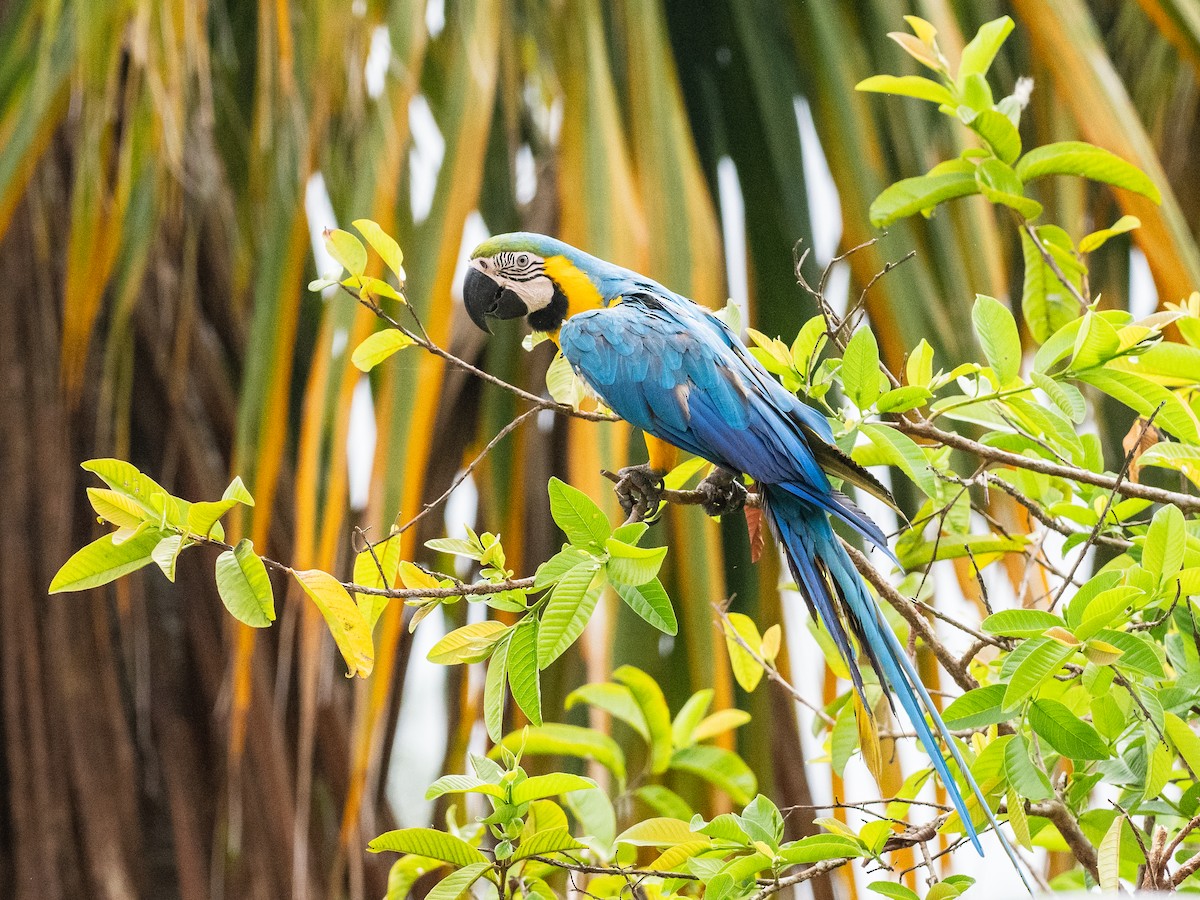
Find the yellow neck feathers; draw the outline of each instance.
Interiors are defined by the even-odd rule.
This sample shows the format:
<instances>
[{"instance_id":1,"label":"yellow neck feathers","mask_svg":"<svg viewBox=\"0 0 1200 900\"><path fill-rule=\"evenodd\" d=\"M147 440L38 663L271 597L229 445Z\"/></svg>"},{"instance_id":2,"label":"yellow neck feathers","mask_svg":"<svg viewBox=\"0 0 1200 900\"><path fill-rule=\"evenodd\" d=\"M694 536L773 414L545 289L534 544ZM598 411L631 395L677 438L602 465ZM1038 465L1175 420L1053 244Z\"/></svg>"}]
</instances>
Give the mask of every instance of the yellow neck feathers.
<instances>
[{"instance_id":1,"label":"yellow neck feathers","mask_svg":"<svg viewBox=\"0 0 1200 900\"><path fill-rule=\"evenodd\" d=\"M544 261L545 271L567 298L568 304L566 319L581 312L602 307L604 303L602 296L589 277L563 255L549 256ZM557 330L549 335L557 345Z\"/></svg>"}]
</instances>

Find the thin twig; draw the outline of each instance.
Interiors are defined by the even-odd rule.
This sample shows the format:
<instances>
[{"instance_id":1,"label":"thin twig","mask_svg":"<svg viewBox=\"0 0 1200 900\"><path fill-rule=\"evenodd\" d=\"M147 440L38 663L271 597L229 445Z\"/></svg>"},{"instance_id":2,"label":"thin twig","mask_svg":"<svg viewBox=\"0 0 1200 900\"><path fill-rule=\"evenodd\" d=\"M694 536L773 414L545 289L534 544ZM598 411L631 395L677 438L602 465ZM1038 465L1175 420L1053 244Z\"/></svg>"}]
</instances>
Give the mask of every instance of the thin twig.
<instances>
[{"instance_id":1,"label":"thin twig","mask_svg":"<svg viewBox=\"0 0 1200 900\"><path fill-rule=\"evenodd\" d=\"M1043 243L1033 227L1026 221L1021 221L1021 228L1034 245L1045 262L1061 283L1071 294L1079 305L1081 312L1086 312L1090 304L1080 291L1067 277L1058 263L1050 253Z\"/></svg>"},{"instance_id":2,"label":"thin twig","mask_svg":"<svg viewBox=\"0 0 1200 900\"><path fill-rule=\"evenodd\" d=\"M541 412L540 408L534 407L521 414L504 426L458 475L447 489L436 499L424 505L421 511L400 527L396 533L404 533L423 518L446 501L450 496L472 473L479 464L504 438L532 416Z\"/></svg>"},{"instance_id":3,"label":"thin twig","mask_svg":"<svg viewBox=\"0 0 1200 900\"><path fill-rule=\"evenodd\" d=\"M1052 611L1068 589L1088 550L1095 541L1104 525L1108 514L1116 498L1118 489L1127 475L1136 451L1155 418L1165 404L1163 400L1143 423L1138 439L1127 452L1113 488L1109 493L1095 525L1079 552L1066 579L1059 589L1048 608Z\"/></svg>"}]
</instances>

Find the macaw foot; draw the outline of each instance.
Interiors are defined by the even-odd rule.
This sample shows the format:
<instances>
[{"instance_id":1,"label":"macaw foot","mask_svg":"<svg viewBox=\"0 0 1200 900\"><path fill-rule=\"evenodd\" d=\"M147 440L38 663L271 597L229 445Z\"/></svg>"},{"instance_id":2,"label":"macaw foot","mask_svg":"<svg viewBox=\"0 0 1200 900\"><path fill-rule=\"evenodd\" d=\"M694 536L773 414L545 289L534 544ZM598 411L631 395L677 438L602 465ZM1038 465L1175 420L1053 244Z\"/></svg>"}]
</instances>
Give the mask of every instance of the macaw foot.
<instances>
[{"instance_id":1,"label":"macaw foot","mask_svg":"<svg viewBox=\"0 0 1200 900\"><path fill-rule=\"evenodd\" d=\"M636 509L639 513L641 519L658 508L664 488L663 473L646 464L626 467L618 470L615 491L622 508L627 515L632 515Z\"/></svg>"},{"instance_id":2,"label":"macaw foot","mask_svg":"<svg viewBox=\"0 0 1200 900\"><path fill-rule=\"evenodd\" d=\"M697 492L705 496L701 506L707 515L715 517L726 515L740 511L746 503L748 492L739 475L731 470L718 467L697 486Z\"/></svg>"}]
</instances>

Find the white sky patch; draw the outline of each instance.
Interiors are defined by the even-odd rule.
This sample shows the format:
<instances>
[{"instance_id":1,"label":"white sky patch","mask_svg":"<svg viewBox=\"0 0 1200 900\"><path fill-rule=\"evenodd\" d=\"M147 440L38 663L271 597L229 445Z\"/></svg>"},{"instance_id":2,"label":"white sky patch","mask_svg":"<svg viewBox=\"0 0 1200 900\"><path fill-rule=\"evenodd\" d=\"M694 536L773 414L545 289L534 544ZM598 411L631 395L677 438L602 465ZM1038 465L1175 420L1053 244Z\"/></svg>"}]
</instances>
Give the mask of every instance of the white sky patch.
<instances>
[{"instance_id":1,"label":"white sky patch","mask_svg":"<svg viewBox=\"0 0 1200 900\"><path fill-rule=\"evenodd\" d=\"M382 94L385 86L387 72L391 61L392 49L390 34L386 25L378 25L373 29L368 53L364 66L364 79L367 95L374 100Z\"/></svg>"},{"instance_id":2,"label":"white sky patch","mask_svg":"<svg viewBox=\"0 0 1200 900\"><path fill-rule=\"evenodd\" d=\"M351 508L357 511L364 510L368 502L377 437L377 425L369 377L363 374L357 382L351 399L347 435L348 494Z\"/></svg>"},{"instance_id":3,"label":"white sky patch","mask_svg":"<svg viewBox=\"0 0 1200 900\"><path fill-rule=\"evenodd\" d=\"M433 806L424 796L427 786L443 774L440 770L446 747L448 725L445 706L446 667L429 662L426 657L429 650L447 632L443 613L439 609L427 617L415 631L409 658L403 702L398 716L396 738L386 786L388 798L401 826L416 827L429 825Z\"/></svg>"},{"instance_id":4,"label":"white sky patch","mask_svg":"<svg viewBox=\"0 0 1200 900\"><path fill-rule=\"evenodd\" d=\"M346 327L338 327L334 332L331 338L330 356L334 358L339 357L344 351L347 345L349 336Z\"/></svg>"},{"instance_id":5,"label":"white sky patch","mask_svg":"<svg viewBox=\"0 0 1200 900\"><path fill-rule=\"evenodd\" d=\"M718 194L724 245L729 299L740 310L742 323L749 323L747 258L744 199L741 191L736 164L727 154L719 159L717 167Z\"/></svg>"},{"instance_id":6,"label":"white sky patch","mask_svg":"<svg viewBox=\"0 0 1200 900\"><path fill-rule=\"evenodd\" d=\"M469 260L470 254L475 247L491 236L487 226L478 210L473 210L465 220L455 273L452 281L451 294L456 302L461 303L463 299L462 294L462 286Z\"/></svg>"},{"instance_id":7,"label":"white sky patch","mask_svg":"<svg viewBox=\"0 0 1200 900\"><path fill-rule=\"evenodd\" d=\"M445 532L448 537L467 537L466 526L476 530L479 498L478 488L473 476L469 476L448 496L444 509L444 518ZM459 577L465 577L473 565L472 561L463 557L455 557L454 562L456 573ZM459 477L460 473L456 473L455 478Z\"/></svg>"},{"instance_id":8,"label":"white sky patch","mask_svg":"<svg viewBox=\"0 0 1200 900\"><path fill-rule=\"evenodd\" d=\"M825 291L825 297L832 309L840 316L844 316L849 307L850 269L848 262L843 261L837 263L832 267Z\"/></svg>"},{"instance_id":9,"label":"white sky patch","mask_svg":"<svg viewBox=\"0 0 1200 900\"><path fill-rule=\"evenodd\" d=\"M1129 310L1135 320L1151 315L1157 310L1159 303L1159 295L1147 260L1143 252L1137 246L1131 246L1130 252L1129 299Z\"/></svg>"},{"instance_id":10,"label":"white sky patch","mask_svg":"<svg viewBox=\"0 0 1200 900\"><path fill-rule=\"evenodd\" d=\"M445 27L445 4L444 0L429 0L426 7L426 26L431 39L438 37Z\"/></svg>"},{"instance_id":11,"label":"white sky patch","mask_svg":"<svg viewBox=\"0 0 1200 900\"><path fill-rule=\"evenodd\" d=\"M427 218L432 208L439 173L445 154L445 141L424 95L416 94L409 103L409 121L413 142L413 146L409 154L411 207L414 224L419 224Z\"/></svg>"},{"instance_id":12,"label":"white sky patch","mask_svg":"<svg viewBox=\"0 0 1200 900\"><path fill-rule=\"evenodd\" d=\"M794 101L803 158L803 168L813 235L814 252L818 266L824 266L835 255L842 236L843 223L839 196L824 152L819 140L809 104L805 98L797 96Z\"/></svg>"},{"instance_id":13,"label":"white sky patch","mask_svg":"<svg viewBox=\"0 0 1200 900\"><path fill-rule=\"evenodd\" d=\"M327 250L323 235L324 228L337 229L336 219L325 181L322 172L318 171L311 175L306 185L305 198L305 208L316 271L321 278L330 273L340 274L341 267ZM322 292L327 299L335 288L331 287Z\"/></svg>"},{"instance_id":14,"label":"white sky patch","mask_svg":"<svg viewBox=\"0 0 1200 900\"><path fill-rule=\"evenodd\" d=\"M530 203L536 195L538 183L535 160L532 150L527 143L522 143L516 151L515 160L515 198L518 204L523 205Z\"/></svg>"}]
</instances>

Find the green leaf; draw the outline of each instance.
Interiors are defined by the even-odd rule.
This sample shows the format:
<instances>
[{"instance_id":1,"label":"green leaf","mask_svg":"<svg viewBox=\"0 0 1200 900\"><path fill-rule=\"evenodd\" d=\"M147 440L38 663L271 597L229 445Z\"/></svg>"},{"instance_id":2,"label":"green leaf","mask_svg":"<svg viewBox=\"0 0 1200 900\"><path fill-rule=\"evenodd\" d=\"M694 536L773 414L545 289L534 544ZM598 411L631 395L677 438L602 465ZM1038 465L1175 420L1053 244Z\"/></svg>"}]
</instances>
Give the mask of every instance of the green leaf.
<instances>
[{"instance_id":1,"label":"green leaf","mask_svg":"<svg viewBox=\"0 0 1200 900\"><path fill-rule=\"evenodd\" d=\"M469 894L471 886L491 868L491 863L485 861L466 866L448 875L432 888L426 896L426 900L459 900Z\"/></svg>"},{"instance_id":2,"label":"green leaf","mask_svg":"<svg viewBox=\"0 0 1200 900\"><path fill-rule=\"evenodd\" d=\"M650 740L650 732L645 716L629 688L622 684L603 682L582 685L567 696L564 706L569 710L581 702L594 706L629 725L649 744Z\"/></svg>"},{"instance_id":3,"label":"green leaf","mask_svg":"<svg viewBox=\"0 0 1200 900\"><path fill-rule=\"evenodd\" d=\"M498 642L489 659L485 677L484 698L484 717L485 725L489 738L496 744L502 739L506 695L505 690L510 636L506 636Z\"/></svg>"},{"instance_id":4,"label":"green leaf","mask_svg":"<svg viewBox=\"0 0 1200 900\"><path fill-rule=\"evenodd\" d=\"M1200 487L1200 447L1193 444L1185 444L1161 442L1149 448L1139 459L1139 464L1143 467L1150 466L1170 469L1179 472L1190 480L1195 486Z\"/></svg>"},{"instance_id":5,"label":"green leaf","mask_svg":"<svg viewBox=\"0 0 1200 900\"><path fill-rule=\"evenodd\" d=\"M1004 722L1012 717L1012 713L1005 713L1002 706L1006 685L994 684L971 690L956 699L947 706L943 712L943 718L948 727L955 729L976 728Z\"/></svg>"},{"instance_id":6,"label":"green leaf","mask_svg":"<svg viewBox=\"0 0 1200 900\"><path fill-rule=\"evenodd\" d=\"M1161 661L1153 643L1139 634L1130 632L1123 632L1111 629L1103 629L1095 634L1094 638L1114 646L1123 652L1118 662L1118 668L1136 672L1156 678L1163 678L1165 674Z\"/></svg>"},{"instance_id":7,"label":"green leaf","mask_svg":"<svg viewBox=\"0 0 1200 900\"><path fill-rule=\"evenodd\" d=\"M620 748L612 738L594 730L577 726L555 723L548 723L540 727L530 728L507 735L493 754L502 746L515 753L523 748L526 755L566 755L595 761L607 768L623 783L626 772L624 756Z\"/></svg>"},{"instance_id":8,"label":"green leaf","mask_svg":"<svg viewBox=\"0 0 1200 900\"><path fill-rule=\"evenodd\" d=\"M222 500L233 500L243 505L251 507L255 506L254 499L240 477L235 475L223 493Z\"/></svg>"},{"instance_id":9,"label":"green leaf","mask_svg":"<svg viewBox=\"0 0 1200 900\"><path fill-rule=\"evenodd\" d=\"M548 489L552 516L572 544L602 547L612 532L607 518L601 510L586 494L556 478L550 478Z\"/></svg>"},{"instance_id":10,"label":"green leaf","mask_svg":"<svg viewBox=\"0 0 1200 900\"><path fill-rule=\"evenodd\" d=\"M751 715L743 710L732 708L727 708L716 712L704 718L690 734L690 740L694 743L710 739L746 724L751 720Z\"/></svg>"},{"instance_id":11,"label":"green leaf","mask_svg":"<svg viewBox=\"0 0 1200 900\"><path fill-rule=\"evenodd\" d=\"M709 745L694 745L676 751L671 758L670 769L694 774L726 792L735 803L747 804L757 790L757 781L753 773L742 759L732 752Z\"/></svg>"},{"instance_id":12,"label":"green leaf","mask_svg":"<svg viewBox=\"0 0 1200 900\"><path fill-rule=\"evenodd\" d=\"M1159 742L1154 742L1146 774L1146 780L1142 796L1143 801L1155 801L1159 799L1164 788L1169 781L1173 770L1174 757L1166 744Z\"/></svg>"},{"instance_id":13,"label":"green leaf","mask_svg":"<svg viewBox=\"0 0 1200 900\"><path fill-rule=\"evenodd\" d=\"M1011 710L1032 694L1047 680L1060 669L1062 665L1075 651L1075 647L1067 646L1051 638L1035 639L1039 642L1029 652L1014 671L1009 681L1002 704L1005 710Z\"/></svg>"},{"instance_id":14,"label":"green leaf","mask_svg":"<svg viewBox=\"0 0 1200 900\"><path fill-rule=\"evenodd\" d=\"M552 773L544 775L532 776L514 787L512 793L512 802L518 805L536 800L557 796L579 790L589 790L598 786L592 779L568 773Z\"/></svg>"},{"instance_id":15,"label":"green leaf","mask_svg":"<svg viewBox=\"0 0 1200 900\"><path fill-rule=\"evenodd\" d=\"M254 551L252 541L243 538L233 549L222 552L216 559L216 583L219 594L226 608L238 621L255 628L267 627L276 619L273 592L270 578L262 561Z\"/></svg>"},{"instance_id":16,"label":"green leaf","mask_svg":"<svg viewBox=\"0 0 1200 900\"><path fill-rule=\"evenodd\" d=\"M972 117L967 123L969 127L983 138L1002 162L1011 166L1020 155L1022 147L1020 135L1016 125L1002 112L996 109L986 109Z\"/></svg>"},{"instance_id":17,"label":"green leaf","mask_svg":"<svg viewBox=\"0 0 1200 900\"><path fill-rule=\"evenodd\" d=\"M438 860L459 867L470 866L480 863L487 865L488 861L480 851L459 838L444 832L428 828L405 828L391 831L377 837L368 843L368 849L372 852L394 851Z\"/></svg>"},{"instance_id":18,"label":"green leaf","mask_svg":"<svg viewBox=\"0 0 1200 900\"><path fill-rule=\"evenodd\" d=\"M1123 816L1117 815L1113 820L1100 845L1097 857L1097 866L1099 878L1099 887L1102 892L1117 892L1120 888L1120 874L1121 834L1124 823Z\"/></svg>"},{"instance_id":19,"label":"green leaf","mask_svg":"<svg viewBox=\"0 0 1200 900\"><path fill-rule=\"evenodd\" d=\"M152 558L169 581L175 582L175 568L178 557L184 547L182 534L171 534L162 538L154 548L152 552Z\"/></svg>"},{"instance_id":20,"label":"green leaf","mask_svg":"<svg viewBox=\"0 0 1200 900\"><path fill-rule=\"evenodd\" d=\"M658 684L645 672L631 665L623 665L613 673L613 680L627 686L643 714L649 731L651 756L650 766L652 774L658 774L666 770L671 761L672 745L671 719L666 700Z\"/></svg>"},{"instance_id":21,"label":"green leaf","mask_svg":"<svg viewBox=\"0 0 1200 900\"><path fill-rule=\"evenodd\" d=\"M511 860L515 861L534 856L543 856L561 852L588 849L585 845L574 839L566 828L556 828L537 832L530 837L522 840Z\"/></svg>"},{"instance_id":22,"label":"green leaf","mask_svg":"<svg viewBox=\"0 0 1200 900\"><path fill-rule=\"evenodd\" d=\"M972 173L953 172L945 174L920 176L901 180L888 187L877 196L870 206L869 216L872 226L879 228L884 227L904 217L931 211L939 204L948 200L977 193L981 190Z\"/></svg>"},{"instance_id":23,"label":"green leaf","mask_svg":"<svg viewBox=\"0 0 1200 900\"><path fill-rule=\"evenodd\" d=\"M695 729L704 718L713 700L715 693L714 689L707 688L696 692L687 700L677 713L672 722L672 740L675 747L684 747L696 742L692 734Z\"/></svg>"},{"instance_id":24,"label":"green leaf","mask_svg":"<svg viewBox=\"0 0 1200 900\"><path fill-rule=\"evenodd\" d=\"M1104 149L1084 142L1067 141L1054 143L1032 149L1017 162L1016 173L1023 183L1047 175L1074 175L1124 188L1147 197L1156 203L1161 203L1160 192L1146 174L1132 164Z\"/></svg>"},{"instance_id":25,"label":"green leaf","mask_svg":"<svg viewBox=\"0 0 1200 900\"><path fill-rule=\"evenodd\" d=\"M103 585L143 567L153 561L152 553L166 533L157 528L143 526L142 530L129 539L119 544L113 544L114 533L110 533L83 547L69 558L54 576L48 590L51 594L70 591L79 591Z\"/></svg>"},{"instance_id":26,"label":"green leaf","mask_svg":"<svg viewBox=\"0 0 1200 900\"><path fill-rule=\"evenodd\" d=\"M557 583L565 575L581 563L594 559L590 554L576 547L568 546L539 566L535 574L533 591L540 591Z\"/></svg>"},{"instance_id":27,"label":"green leaf","mask_svg":"<svg viewBox=\"0 0 1200 900\"><path fill-rule=\"evenodd\" d=\"M491 783L475 776L454 774L443 776L433 783L427 790L424 797L428 801L448 794L479 793L502 799L506 796L506 791L503 786Z\"/></svg>"},{"instance_id":28,"label":"green leaf","mask_svg":"<svg viewBox=\"0 0 1200 900\"><path fill-rule=\"evenodd\" d=\"M365 271L367 260L366 249L358 238L348 232L338 229L324 229L324 239L326 248L330 255L348 271L352 276L362 276Z\"/></svg>"},{"instance_id":29,"label":"green leaf","mask_svg":"<svg viewBox=\"0 0 1200 900\"><path fill-rule=\"evenodd\" d=\"M907 359L905 367L905 377L909 385L928 388L933 379L933 371L932 366L934 354L933 348L926 339L922 338Z\"/></svg>"},{"instance_id":30,"label":"green leaf","mask_svg":"<svg viewBox=\"0 0 1200 900\"><path fill-rule=\"evenodd\" d=\"M90 487L85 490L93 508L101 519L123 529L135 529L143 522L147 520L148 513L140 504L125 495L112 490Z\"/></svg>"},{"instance_id":31,"label":"green leaf","mask_svg":"<svg viewBox=\"0 0 1200 900\"><path fill-rule=\"evenodd\" d=\"M1147 533L1142 555L1142 565L1154 578L1160 584L1167 578L1173 577L1182 568L1187 537L1183 513L1175 505L1164 505L1155 514Z\"/></svg>"},{"instance_id":32,"label":"green leaf","mask_svg":"<svg viewBox=\"0 0 1200 900\"><path fill-rule=\"evenodd\" d=\"M911 97L953 107L957 105L953 94L942 84L931 79L916 75L896 76L883 74L869 77L855 85L855 90Z\"/></svg>"},{"instance_id":33,"label":"green leaf","mask_svg":"<svg viewBox=\"0 0 1200 900\"><path fill-rule=\"evenodd\" d=\"M905 412L925 405L933 396L929 388L911 385L906 385L899 388L889 390L882 394L875 405L879 413L890 413Z\"/></svg>"},{"instance_id":34,"label":"green leaf","mask_svg":"<svg viewBox=\"0 0 1200 900\"><path fill-rule=\"evenodd\" d=\"M1006 385L1018 376L1021 359L1021 344L1015 320L1007 307L997 299L977 293L972 313L973 325L987 359L997 375L1001 386Z\"/></svg>"},{"instance_id":35,"label":"green leaf","mask_svg":"<svg viewBox=\"0 0 1200 900\"><path fill-rule=\"evenodd\" d=\"M570 647L582 632L591 616L599 599L605 580L596 577L600 567L599 562L589 558L569 571L558 581L542 614L537 636L537 653L539 669L544 669Z\"/></svg>"},{"instance_id":36,"label":"green leaf","mask_svg":"<svg viewBox=\"0 0 1200 900\"><path fill-rule=\"evenodd\" d=\"M1058 409L1076 425L1082 424L1087 413L1086 403L1082 394L1074 385L1067 382L1061 382L1039 372L1035 371L1030 373L1030 380L1048 396Z\"/></svg>"},{"instance_id":37,"label":"green leaf","mask_svg":"<svg viewBox=\"0 0 1200 900\"><path fill-rule=\"evenodd\" d=\"M1120 351L1121 340L1117 332L1107 320L1093 312L1089 312L1086 316L1077 336L1072 356L1070 368L1074 371L1080 371L1099 366L1116 356Z\"/></svg>"},{"instance_id":38,"label":"green leaf","mask_svg":"<svg viewBox=\"0 0 1200 900\"><path fill-rule=\"evenodd\" d=\"M678 623L670 600L660 581L656 578L645 584L637 586L615 583L613 587L621 598L637 615L663 633L674 636L678 631Z\"/></svg>"},{"instance_id":39,"label":"green leaf","mask_svg":"<svg viewBox=\"0 0 1200 900\"><path fill-rule=\"evenodd\" d=\"M1062 618L1046 611L1034 609L1009 609L988 616L983 622L981 628L988 633L996 635L1023 638L1041 636L1049 628L1066 626Z\"/></svg>"},{"instance_id":40,"label":"green leaf","mask_svg":"<svg viewBox=\"0 0 1200 900\"><path fill-rule=\"evenodd\" d=\"M402 284L405 280L405 273L402 265L403 255L397 242L389 235L374 221L367 219L357 219L351 223L363 236L388 268L394 273Z\"/></svg>"},{"instance_id":41,"label":"green leaf","mask_svg":"<svg viewBox=\"0 0 1200 900\"><path fill-rule=\"evenodd\" d=\"M414 345L415 341L410 336L396 328L385 328L371 334L356 347L352 354L351 361L361 372L369 372L380 363L400 350Z\"/></svg>"},{"instance_id":42,"label":"green leaf","mask_svg":"<svg viewBox=\"0 0 1200 900\"><path fill-rule=\"evenodd\" d=\"M841 368L841 374L846 394L860 410L868 409L876 402L881 392L881 373L879 367L879 351L875 336L869 327L863 327L856 330L846 347Z\"/></svg>"},{"instance_id":43,"label":"green leaf","mask_svg":"<svg viewBox=\"0 0 1200 900\"><path fill-rule=\"evenodd\" d=\"M729 613L723 627L732 669L738 683L746 692L753 692L759 683L764 673L762 667L744 647L734 637L735 633L743 639L748 646L756 651L762 642L754 621L742 613Z\"/></svg>"},{"instance_id":44,"label":"green leaf","mask_svg":"<svg viewBox=\"0 0 1200 900\"><path fill-rule=\"evenodd\" d=\"M1129 585L1103 591L1091 598L1080 614L1080 620L1074 631L1076 637L1082 641L1087 641L1112 622L1130 603L1142 591Z\"/></svg>"},{"instance_id":45,"label":"green leaf","mask_svg":"<svg viewBox=\"0 0 1200 900\"><path fill-rule=\"evenodd\" d=\"M789 865L801 865L842 858L858 858L866 855L866 851L860 843L854 839L846 836L832 834L815 834L790 843L780 850L779 857Z\"/></svg>"},{"instance_id":46,"label":"green leaf","mask_svg":"<svg viewBox=\"0 0 1200 900\"><path fill-rule=\"evenodd\" d=\"M1074 377L1095 387L1132 409L1140 415L1148 417L1162 404L1162 408L1155 419L1154 424L1185 442L1195 444L1200 443L1195 420L1178 396L1146 378L1127 372L1106 368L1079 372Z\"/></svg>"},{"instance_id":47,"label":"green leaf","mask_svg":"<svg viewBox=\"0 0 1200 900\"><path fill-rule=\"evenodd\" d=\"M1129 215L1123 215L1111 227L1092 232L1080 240L1078 248L1082 253L1089 253L1099 248L1111 238L1131 231L1140 227L1142 222L1135 216Z\"/></svg>"},{"instance_id":48,"label":"green leaf","mask_svg":"<svg viewBox=\"0 0 1200 900\"><path fill-rule=\"evenodd\" d=\"M1008 15L983 24L963 51L957 75L960 82L970 75L986 75L997 53L1013 29L1014 25L1013 20Z\"/></svg>"},{"instance_id":49,"label":"green leaf","mask_svg":"<svg viewBox=\"0 0 1200 900\"><path fill-rule=\"evenodd\" d=\"M233 498L218 501L206 501L191 503L187 511L186 530L189 534L193 534L205 538L211 537L220 540L224 540L224 533L219 524L219 519L240 502Z\"/></svg>"},{"instance_id":50,"label":"green leaf","mask_svg":"<svg viewBox=\"0 0 1200 900\"><path fill-rule=\"evenodd\" d=\"M509 645L507 664L510 688L516 703L535 726L542 726L540 682L538 660L539 634L539 624L536 616L531 612L520 620L513 629Z\"/></svg>"},{"instance_id":51,"label":"green leaf","mask_svg":"<svg viewBox=\"0 0 1200 900\"><path fill-rule=\"evenodd\" d=\"M1032 756L1029 744L1023 736L1017 734L1004 746L1004 771L1006 780L1021 796L1031 800L1046 800L1055 795L1046 775L1040 768Z\"/></svg>"},{"instance_id":52,"label":"green leaf","mask_svg":"<svg viewBox=\"0 0 1200 900\"><path fill-rule=\"evenodd\" d=\"M893 900L919 900L918 895L911 889L901 884L890 882L879 881L871 883L867 886L869 890L880 894Z\"/></svg>"},{"instance_id":53,"label":"green leaf","mask_svg":"<svg viewBox=\"0 0 1200 900\"><path fill-rule=\"evenodd\" d=\"M340 582L330 574L320 570L292 570L292 574L305 592L314 602L324 618L338 648L342 654L351 676L367 677L373 669L374 657L371 629L357 605Z\"/></svg>"},{"instance_id":54,"label":"green leaf","mask_svg":"<svg viewBox=\"0 0 1200 900\"><path fill-rule=\"evenodd\" d=\"M1167 711L1164 715L1164 729L1167 739L1192 772L1200 776L1200 739L1187 723L1178 716Z\"/></svg>"},{"instance_id":55,"label":"green leaf","mask_svg":"<svg viewBox=\"0 0 1200 900\"><path fill-rule=\"evenodd\" d=\"M604 545L610 556L606 566L609 577L616 584L639 586L655 580L667 553L667 547L644 548L624 543L610 536Z\"/></svg>"},{"instance_id":56,"label":"green leaf","mask_svg":"<svg viewBox=\"0 0 1200 900\"><path fill-rule=\"evenodd\" d=\"M975 175L980 191L992 203L1004 205L1013 209L1025 219L1035 219L1041 214L1043 207L1039 202L1024 196L1023 185L1014 170L999 159L989 158L982 161L977 168Z\"/></svg>"},{"instance_id":57,"label":"green leaf","mask_svg":"<svg viewBox=\"0 0 1200 900\"><path fill-rule=\"evenodd\" d=\"M81 464L81 468L98 476L114 491L134 501L152 517L159 518L162 507L160 502L157 506L155 500L156 495L166 499L171 496L166 490L131 464L119 459L107 458L90 460Z\"/></svg>"},{"instance_id":58,"label":"green leaf","mask_svg":"<svg viewBox=\"0 0 1200 900\"><path fill-rule=\"evenodd\" d=\"M1079 303L1045 260L1031 237L1022 229L1020 233L1024 264L1022 311L1031 335L1038 344L1045 344L1049 338L1080 317ZM1075 289L1081 291L1082 276L1078 268L1063 264L1069 259L1073 260L1071 239L1063 229L1049 224L1035 228L1039 240Z\"/></svg>"},{"instance_id":59,"label":"green leaf","mask_svg":"<svg viewBox=\"0 0 1200 900\"><path fill-rule=\"evenodd\" d=\"M467 624L456 629L443 636L428 652L427 660L439 665L453 665L478 662L488 658L493 653L493 648L509 629L502 621L486 620Z\"/></svg>"},{"instance_id":60,"label":"green leaf","mask_svg":"<svg viewBox=\"0 0 1200 900\"><path fill-rule=\"evenodd\" d=\"M911 438L889 426L881 424L864 424L861 429L875 448L881 453L888 464L897 466L929 497L937 496L938 486L936 477L931 470L929 461L924 452Z\"/></svg>"},{"instance_id":61,"label":"green leaf","mask_svg":"<svg viewBox=\"0 0 1200 900\"><path fill-rule=\"evenodd\" d=\"M1035 732L1060 754L1074 760L1101 760L1109 758L1110 752L1106 744L1093 727L1076 716L1059 701L1048 699L1037 699L1030 705L1028 716L1030 725Z\"/></svg>"}]
</instances>

